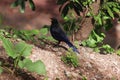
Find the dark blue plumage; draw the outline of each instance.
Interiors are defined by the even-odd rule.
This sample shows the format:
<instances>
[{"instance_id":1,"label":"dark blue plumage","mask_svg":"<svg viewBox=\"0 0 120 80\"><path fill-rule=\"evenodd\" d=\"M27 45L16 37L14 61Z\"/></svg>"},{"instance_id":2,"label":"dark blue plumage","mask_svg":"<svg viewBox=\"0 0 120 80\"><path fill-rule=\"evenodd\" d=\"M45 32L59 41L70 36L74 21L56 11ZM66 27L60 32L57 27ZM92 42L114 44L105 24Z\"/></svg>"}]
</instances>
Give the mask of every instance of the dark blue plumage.
<instances>
[{"instance_id":1,"label":"dark blue plumage","mask_svg":"<svg viewBox=\"0 0 120 80\"><path fill-rule=\"evenodd\" d=\"M73 51L79 53L79 52L75 46L70 42L67 36L63 30L61 28L59 24L59 23L56 18L51 18L52 22L51 20L51 25L50 30L51 34L53 37L55 39L59 41L59 43L62 41L66 43L66 45L67 43L69 47L73 49Z\"/></svg>"}]
</instances>

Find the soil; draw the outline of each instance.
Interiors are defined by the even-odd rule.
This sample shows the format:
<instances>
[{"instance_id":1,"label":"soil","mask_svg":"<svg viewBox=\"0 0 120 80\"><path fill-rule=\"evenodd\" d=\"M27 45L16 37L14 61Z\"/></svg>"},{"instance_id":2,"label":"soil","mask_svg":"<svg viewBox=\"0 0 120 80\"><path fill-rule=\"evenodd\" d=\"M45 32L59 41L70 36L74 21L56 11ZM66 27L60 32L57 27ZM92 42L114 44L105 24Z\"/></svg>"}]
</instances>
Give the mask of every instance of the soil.
<instances>
[{"instance_id":1,"label":"soil","mask_svg":"<svg viewBox=\"0 0 120 80\"><path fill-rule=\"evenodd\" d=\"M61 58L64 54L65 56L66 50L64 48L58 47L53 47L53 45L46 45L46 47L42 48L40 48L36 46L34 46L32 50L32 54L28 57L33 61L40 60L42 60L46 67L47 73L47 75L45 76L35 74L37 73L32 73L24 71L23 72L22 74L15 76L17 75L13 75L7 72L3 72L0 76L0 80L44 80L46 77L49 80L82 80L83 77L86 77L87 79L88 80L119 80L120 76L120 57L115 54L109 54L105 55L98 53L96 53L90 48L80 46L79 48L80 54L77 55L79 59L80 66L76 68L69 66L62 61ZM3 47L2 48L2 43L0 43L1 44L0 49L0 60L4 59L7 60L7 56L5 51ZM68 46L63 43L62 44L60 44L66 47Z\"/></svg>"}]
</instances>

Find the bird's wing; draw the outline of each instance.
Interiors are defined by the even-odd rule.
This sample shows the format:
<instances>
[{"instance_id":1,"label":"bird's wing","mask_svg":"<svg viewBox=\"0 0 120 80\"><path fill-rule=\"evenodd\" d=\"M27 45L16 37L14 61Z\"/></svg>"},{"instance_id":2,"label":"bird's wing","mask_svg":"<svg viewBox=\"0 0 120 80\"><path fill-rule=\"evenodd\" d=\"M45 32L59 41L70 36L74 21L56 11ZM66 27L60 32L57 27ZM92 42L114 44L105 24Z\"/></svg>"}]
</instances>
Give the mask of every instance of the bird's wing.
<instances>
[{"instance_id":1,"label":"bird's wing","mask_svg":"<svg viewBox=\"0 0 120 80\"><path fill-rule=\"evenodd\" d=\"M57 36L59 39L60 40L61 38L61 40L66 42L67 40L68 42L68 38L64 31L59 27L58 27L53 31L56 37ZM58 36L59 36L60 37L58 37Z\"/></svg>"}]
</instances>

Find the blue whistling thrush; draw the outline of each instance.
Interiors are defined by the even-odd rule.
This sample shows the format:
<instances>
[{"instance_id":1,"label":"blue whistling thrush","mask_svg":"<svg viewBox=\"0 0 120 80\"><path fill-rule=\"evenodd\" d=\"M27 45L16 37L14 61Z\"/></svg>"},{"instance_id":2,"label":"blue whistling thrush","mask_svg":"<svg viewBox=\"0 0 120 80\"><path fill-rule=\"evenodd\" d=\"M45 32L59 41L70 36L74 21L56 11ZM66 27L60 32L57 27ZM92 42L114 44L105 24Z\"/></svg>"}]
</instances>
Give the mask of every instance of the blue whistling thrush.
<instances>
[{"instance_id":1,"label":"blue whistling thrush","mask_svg":"<svg viewBox=\"0 0 120 80\"><path fill-rule=\"evenodd\" d=\"M76 47L72 44L65 33L61 28L57 19L55 18L51 18L51 23L50 32L53 38L58 41L58 44L62 41L66 43L70 48L72 48L73 51L77 53L79 53L79 52Z\"/></svg>"}]
</instances>

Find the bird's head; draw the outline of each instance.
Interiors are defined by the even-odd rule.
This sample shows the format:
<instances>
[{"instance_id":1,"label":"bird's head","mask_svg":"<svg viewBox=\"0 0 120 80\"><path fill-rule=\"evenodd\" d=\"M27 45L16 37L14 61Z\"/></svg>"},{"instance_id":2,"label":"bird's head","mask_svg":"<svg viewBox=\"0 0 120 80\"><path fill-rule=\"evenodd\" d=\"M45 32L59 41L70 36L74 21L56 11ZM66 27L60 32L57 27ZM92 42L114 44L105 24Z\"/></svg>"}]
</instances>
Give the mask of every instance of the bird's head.
<instances>
[{"instance_id":1,"label":"bird's head","mask_svg":"<svg viewBox=\"0 0 120 80\"><path fill-rule=\"evenodd\" d=\"M52 25L53 24L57 24L58 22L56 18L51 18Z\"/></svg>"}]
</instances>

